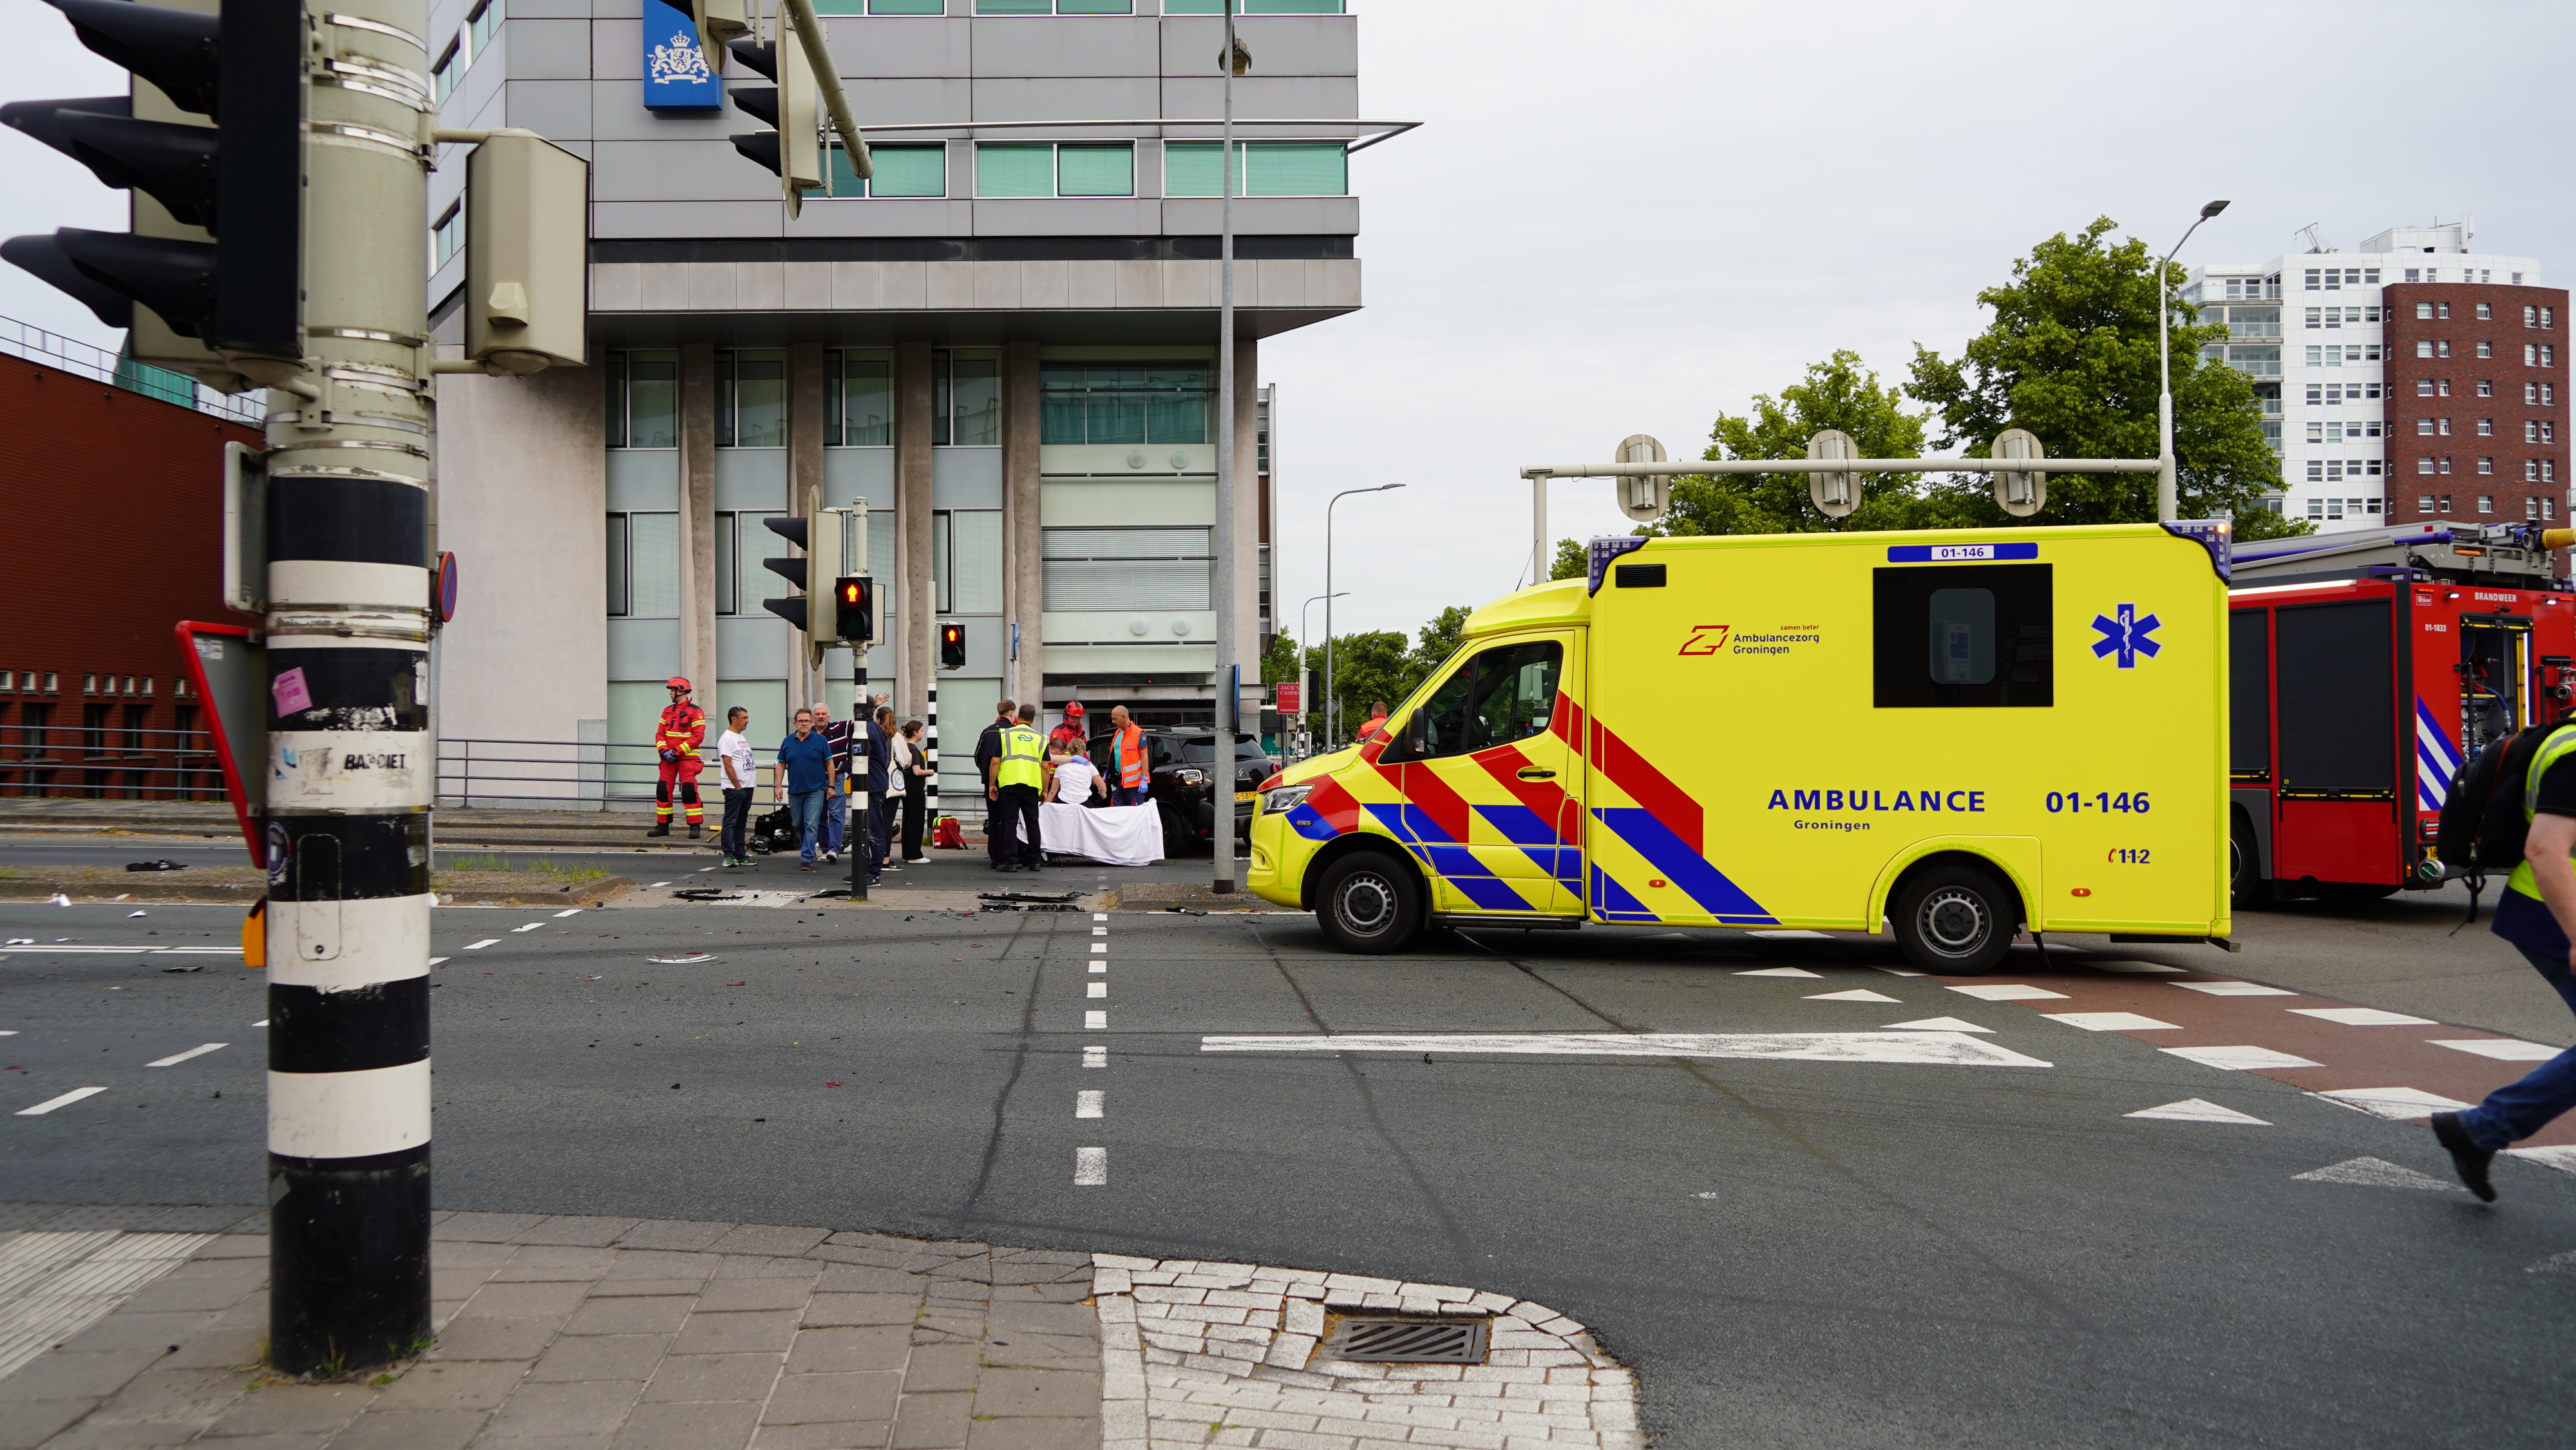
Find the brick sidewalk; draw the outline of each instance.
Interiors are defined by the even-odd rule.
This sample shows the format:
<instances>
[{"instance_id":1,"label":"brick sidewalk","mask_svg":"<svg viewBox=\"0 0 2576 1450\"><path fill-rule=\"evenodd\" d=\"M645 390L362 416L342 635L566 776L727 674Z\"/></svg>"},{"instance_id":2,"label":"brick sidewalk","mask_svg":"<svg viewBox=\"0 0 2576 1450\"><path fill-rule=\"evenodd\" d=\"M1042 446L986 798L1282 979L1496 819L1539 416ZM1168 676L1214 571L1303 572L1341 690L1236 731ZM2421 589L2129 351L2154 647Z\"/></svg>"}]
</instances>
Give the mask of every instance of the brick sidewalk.
<instances>
[{"instance_id":1,"label":"brick sidewalk","mask_svg":"<svg viewBox=\"0 0 2576 1450\"><path fill-rule=\"evenodd\" d=\"M1250 1265L1148 1260L766 1225L474 1213L439 1215L433 1248L434 1346L383 1374L303 1385L260 1372L267 1320L265 1219L248 1209L0 1207L0 1450L203 1444L243 1450L1129 1450L1211 1446L1304 1450L1636 1448L1633 1379L1569 1320L1497 1293ZM1328 1318L1375 1311L1490 1316L1493 1350L1481 1366L1340 1363L1317 1344Z\"/></svg>"}]
</instances>

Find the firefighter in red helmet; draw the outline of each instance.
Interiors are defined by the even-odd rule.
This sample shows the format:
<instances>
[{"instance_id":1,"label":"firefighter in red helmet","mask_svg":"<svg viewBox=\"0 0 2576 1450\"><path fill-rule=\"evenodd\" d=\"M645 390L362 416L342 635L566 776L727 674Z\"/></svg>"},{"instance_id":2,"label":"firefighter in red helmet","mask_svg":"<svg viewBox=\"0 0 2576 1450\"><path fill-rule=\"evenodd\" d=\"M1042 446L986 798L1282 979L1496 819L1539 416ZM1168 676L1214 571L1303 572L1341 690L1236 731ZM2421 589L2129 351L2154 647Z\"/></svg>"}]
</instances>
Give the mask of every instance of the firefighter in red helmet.
<instances>
[{"instance_id":1,"label":"firefighter in red helmet","mask_svg":"<svg viewBox=\"0 0 2576 1450\"><path fill-rule=\"evenodd\" d=\"M656 797L656 825L647 832L648 836L669 836L671 828L673 785L677 781L680 798L685 806L689 837L696 840L703 835L703 809L696 781L703 764L700 754L706 731L705 711L690 701L691 685L686 678L674 676L667 683L671 702L659 717L655 740L658 762Z\"/></svg>"}]
</instances>

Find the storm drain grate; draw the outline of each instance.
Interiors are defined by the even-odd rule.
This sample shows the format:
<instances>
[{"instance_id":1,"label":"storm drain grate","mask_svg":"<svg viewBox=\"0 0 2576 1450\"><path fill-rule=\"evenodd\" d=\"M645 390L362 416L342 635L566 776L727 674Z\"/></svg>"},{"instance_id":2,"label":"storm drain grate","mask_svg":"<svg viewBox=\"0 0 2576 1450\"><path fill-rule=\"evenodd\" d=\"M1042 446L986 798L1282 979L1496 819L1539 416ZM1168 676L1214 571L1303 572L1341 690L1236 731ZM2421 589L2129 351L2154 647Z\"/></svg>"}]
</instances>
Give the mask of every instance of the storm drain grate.
<instances>
[{"instance_id":1,"label":"storm drain grate","mask_svg":"<svg viewBox=\"0 0 2576 1450\"><path fill-rule=\"evenodd\" d=\"M1482 1364L1486 1358L1490 1321L1484 1318L1439 1320L1379 1318L1351 1318L1342 1320L1325 1346L1330 1357L1345 1361L1462 1364Z\"/></svg>"}]
</instances>

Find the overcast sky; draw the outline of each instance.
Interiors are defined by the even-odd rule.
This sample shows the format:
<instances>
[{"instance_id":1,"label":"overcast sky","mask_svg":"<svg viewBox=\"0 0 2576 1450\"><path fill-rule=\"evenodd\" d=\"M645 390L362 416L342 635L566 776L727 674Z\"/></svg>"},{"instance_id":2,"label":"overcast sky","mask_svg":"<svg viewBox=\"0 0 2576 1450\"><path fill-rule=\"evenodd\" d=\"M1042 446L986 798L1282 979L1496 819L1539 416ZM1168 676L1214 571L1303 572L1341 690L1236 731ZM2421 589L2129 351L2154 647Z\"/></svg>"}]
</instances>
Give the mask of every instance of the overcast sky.
<instances>
[{"instance_id":1,"label":"overcast sky","mask_svg":"<svg viewBox=\"0 0 2576 1450\"><path fill-rule=\"evenodd\" d=\"M1366 309L1268 343L1262 377L1282 390L1283 617L1323 589L1322 505L1334 491L1401 481L1402 492L1347 501L1339 511L1337 628L1413 628L1447 603L1479 604L1511 589L1525 570L1530 504L1520 465L1602 458L1628 433L1655 434L1676 458L1696 455L1715 416L1796 379L1806 364L1847 346L1893 381L1919 341L1953 354L1983 320L1972 299L2036 241L2106 214L2162 249L2213 196L2234 204L2194 238L2185 262L2252 261L2298 249L2301 225L2346 250L2387 225L2475 215L2480 249L2535 256L2552 285L2574 276L2562 98L2576 10L2564 4L2196 3L2109 7L2054 3L1553 4L1352 0L1360 18L1363 114L1429 124L1356 157ZM65 160L16 135L1 137L0 236L71 225L122 228L122 200ZM33 0L11 0L27 23L0 53L0 96L63 96L121 90L122 78ZM14 268L0 267L0 314L111 346L116 339L74 304ZM1561 537L1627 531L1605 482L1556 484L1551 531Z\"/></svg>"}]
</instances>

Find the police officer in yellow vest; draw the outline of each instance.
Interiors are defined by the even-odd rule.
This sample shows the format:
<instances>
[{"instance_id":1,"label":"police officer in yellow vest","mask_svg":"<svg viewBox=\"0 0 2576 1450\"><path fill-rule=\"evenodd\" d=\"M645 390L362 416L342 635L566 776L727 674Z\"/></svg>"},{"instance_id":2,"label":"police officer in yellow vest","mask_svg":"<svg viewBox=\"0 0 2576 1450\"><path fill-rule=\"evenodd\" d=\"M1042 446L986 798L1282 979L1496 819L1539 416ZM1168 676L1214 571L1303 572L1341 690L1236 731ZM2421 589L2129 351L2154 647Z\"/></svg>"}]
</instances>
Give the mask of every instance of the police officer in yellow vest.
<instances>
[{"instance_id":1,"label":"police officer in yellow vest","mask_svg":"<svg viewBox=\"0 0 2576 1450\"><path fill-rule=\"evenodd\" d=\"M995 852L996 870L1007 872L1019 869L1035 872L1044 868L1039 824L1043 782L1043 738L1033 726L1038 711L1034 703L1019 706L1016 723L1000 732L998 753L987 767L988 835L997 843L1017 834L1017 854L1006 848Z\"/></svg>"},{"instance_id":2,"label":"police officer in yellow vest","mask_svg":"<svg viewBox=\"0 0 2576 1450\"><path fill-rule=\"evenodd\" d=\"M2573 1009L2576 1002L2576 863L2576 729L2562 722L2534 751L2522 782L2496 779L2493 791L2520 789L2525 820L2524 859L2514 867L2492 918L2492 931L2513 945ZM2484 1201L2497 1196L2488 1171L2497 1152L2532 1135L2576 1105L2576 1047L2545 1061L2520 1080L2495 1090L2475 1109L2432 1114L2430 1123L2441 1146L2448 1150L2464 1183Z\"/></svg>"}]
</instances>

